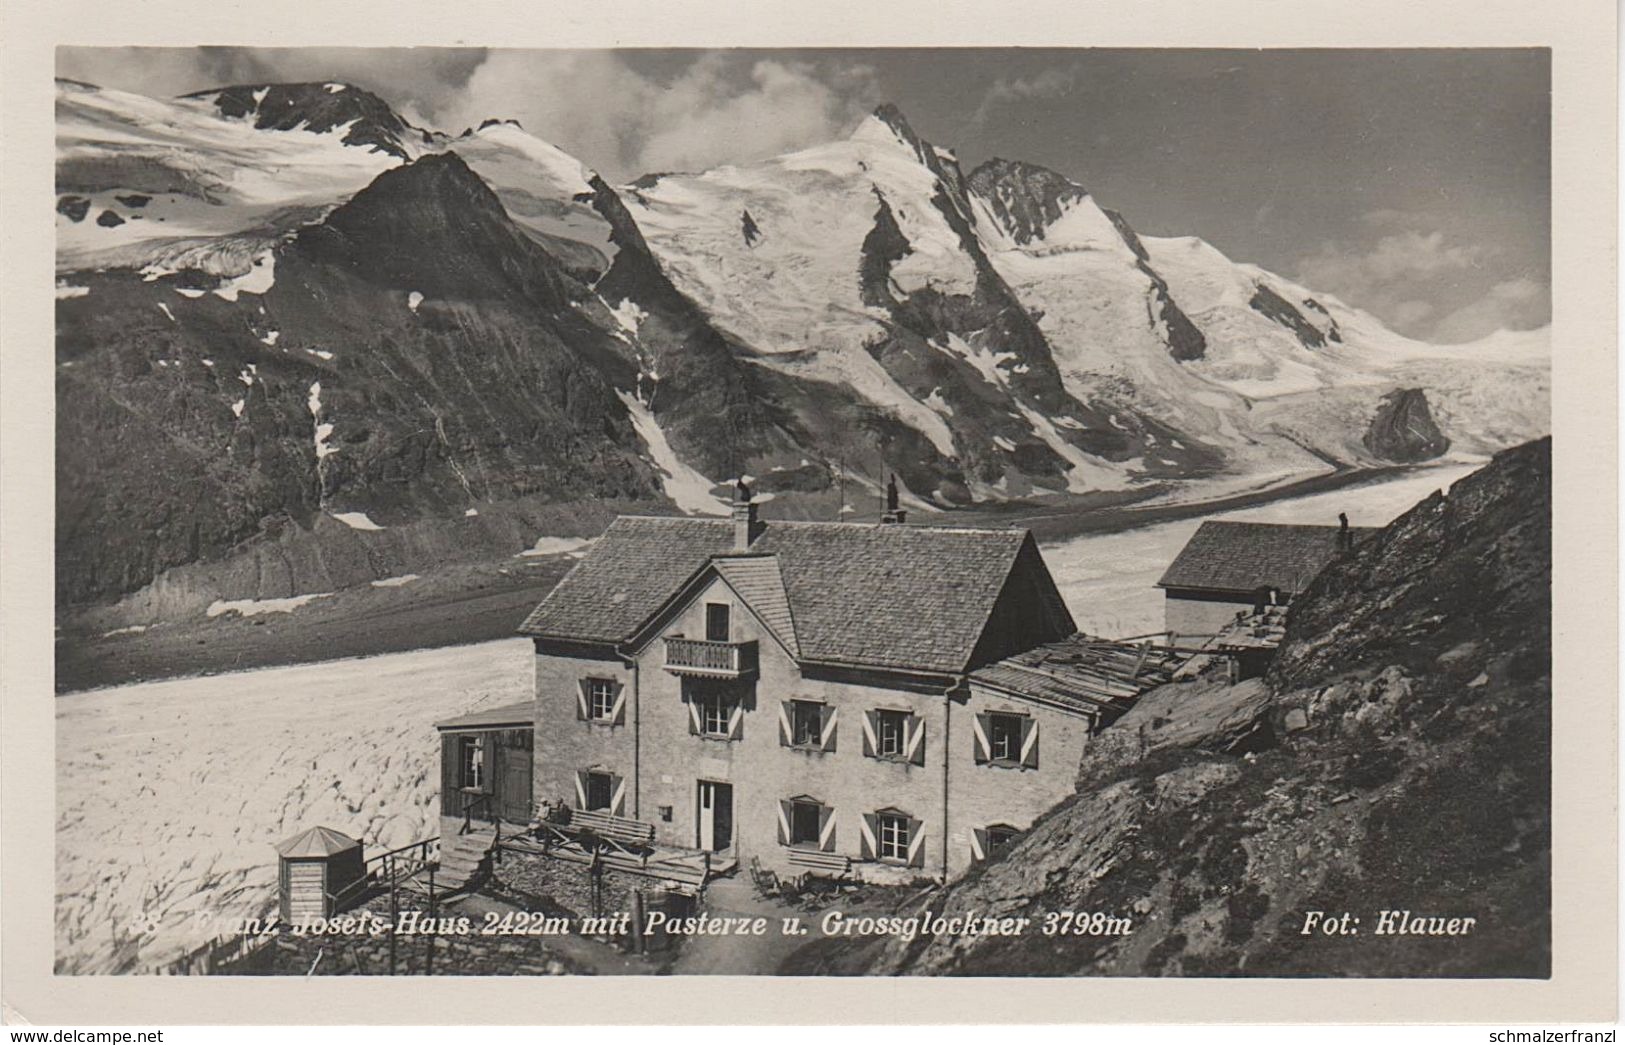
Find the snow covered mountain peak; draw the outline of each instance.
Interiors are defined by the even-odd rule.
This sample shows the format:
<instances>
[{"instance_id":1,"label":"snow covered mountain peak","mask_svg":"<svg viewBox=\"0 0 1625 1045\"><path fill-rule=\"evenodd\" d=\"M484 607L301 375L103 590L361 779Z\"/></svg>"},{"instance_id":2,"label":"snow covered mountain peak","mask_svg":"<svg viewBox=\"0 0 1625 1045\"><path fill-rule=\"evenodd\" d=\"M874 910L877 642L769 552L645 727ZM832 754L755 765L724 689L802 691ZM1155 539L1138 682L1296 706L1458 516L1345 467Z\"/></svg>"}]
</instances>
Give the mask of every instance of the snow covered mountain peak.
<instances>
[{"instance_id":1,"label":"snow covered mountain peak","mask_svg":"<svg viewBox=\"0 0 1625 1045\"><path fill-rule=\"evenodd\" d=\"M987 203L998 223L1017 244L1025 245L1035 239L1044 239L1049 226L1060 220L1072 204L1088 198L1088 192L1069 178L1045 167L1023 161L1012 161L996 157L976 167L967 178L971 189Z\"/></svg>"},{"instance_id":2,"label":"snow covered mountain peak","mask_svg":"<svg viewBox=\"0 0 1625 1045\"><path fill-rule=\"evenodd\" d=\"M251 120L258 130L305 130L318 134L342 128L344 144L368 148L403 159L411 159L414 144L423 141L423 132L415 132L382 98L348 83L330 82L233 85L189 94L182 97L211 102L225 119Z\"/></svg>"}]
</instances>

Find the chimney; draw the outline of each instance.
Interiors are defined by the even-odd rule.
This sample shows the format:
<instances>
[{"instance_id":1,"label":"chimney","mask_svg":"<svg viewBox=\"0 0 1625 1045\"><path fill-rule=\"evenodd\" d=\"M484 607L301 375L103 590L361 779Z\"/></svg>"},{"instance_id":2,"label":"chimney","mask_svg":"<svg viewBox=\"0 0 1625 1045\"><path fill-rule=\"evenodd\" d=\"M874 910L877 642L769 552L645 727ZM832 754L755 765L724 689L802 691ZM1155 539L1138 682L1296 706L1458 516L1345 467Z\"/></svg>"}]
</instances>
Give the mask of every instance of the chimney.
<instances>
[{"instance_id":1,"label":"chimney","mask_svg":"<svg viewBox=\"0 0 1625 1045\"><path fill-rule=\"evenodd\" d=\"M1337 537L1337 547L1340 552L1349 550L1353 545L1352 534L1346 513L1339 513L1340 528Z\"/></svg>"},{"instance_id":2,"label":"chimney","mask_svg":"<svg viewBox=\"0 0 1625 1045\"><path fill-rule=\"evenodd\" d=\"M736 482L731 514L734 532L733 551L738 552L748 551L752 542L759 534L762 527L758 520L758 506L753 502L751 489L745 478L741 477Z\"/></svg>"},{"instance_id":3,"label":"chimney","mask_svg":"<svg viewBox=\"0 0 1625 1045\"><path fill-rule=\"evenodd\" d=\"M895 475L893 473L889 479L886 491L886 508L881 520L882 524L901 524L906 522L907 512L899 507L899 495Z\"/></svg>"}]
</instances>

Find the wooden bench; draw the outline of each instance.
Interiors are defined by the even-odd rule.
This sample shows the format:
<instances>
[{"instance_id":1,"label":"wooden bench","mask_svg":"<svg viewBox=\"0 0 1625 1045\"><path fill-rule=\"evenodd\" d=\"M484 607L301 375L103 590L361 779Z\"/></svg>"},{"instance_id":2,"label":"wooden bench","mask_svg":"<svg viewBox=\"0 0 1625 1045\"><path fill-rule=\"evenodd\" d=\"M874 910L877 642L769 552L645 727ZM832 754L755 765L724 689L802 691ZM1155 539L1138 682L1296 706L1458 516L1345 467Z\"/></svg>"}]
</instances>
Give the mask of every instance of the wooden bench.
<instances>
[{"instance_id":1,"label":"wooden bench","mask_svg":"<svg viewBox=\"0 0 1625 1045\"><path fill-rule=\"evenodd\" d=\"M573 810L568 827L572 831L590 833L599 838L627 847L649 847L653 842L655 831L653 824L628 818L621 817L599 810Z\"/></svg>"},{"instance_id":2,"label":"wooden bench","mask_svg":"<svg viewBox=\"0 0 1625 1045\"><path fill-rule=\"evenodd\" d=\"M805 868L810 873L832 877L844 877L849 873L851 862L849 857L836 853L805 849L790 849L787 862L794 867Z\"/></svg>"}]
</instances>

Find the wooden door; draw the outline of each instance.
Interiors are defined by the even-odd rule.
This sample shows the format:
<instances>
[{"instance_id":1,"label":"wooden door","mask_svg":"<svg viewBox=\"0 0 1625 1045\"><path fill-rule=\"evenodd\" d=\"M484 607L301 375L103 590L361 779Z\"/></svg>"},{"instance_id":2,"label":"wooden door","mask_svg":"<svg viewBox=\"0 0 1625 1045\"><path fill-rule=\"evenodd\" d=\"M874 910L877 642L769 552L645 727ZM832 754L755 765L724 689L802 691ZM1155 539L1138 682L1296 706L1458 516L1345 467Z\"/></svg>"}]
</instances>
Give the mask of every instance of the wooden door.
<instances>
[{"instance_id":1,"label":"wooden door","mask_svg":"<svg viewBox=\"0 0 1625 1045\"><path fill-rule=\"evenodd\" d=\"M698 847L704 850L715 852L726 850L732 846L733 816L732 789L730 784L701 780L698 784Z\"/></svg>"},{"instance_id":2,"label":"wooden door","mask_svg":"<svg viewBox=\"0 0 1625 1045\"><path fill-rule=\"evenodd\" d=\"M532 776L532 755L530 751L517 748L509 748L502 751L500 776L497 782L497 794L496 799L498 814L506 821L521 824L529 824L532 814L533 785Z\"/></svg>"}]
</instances>

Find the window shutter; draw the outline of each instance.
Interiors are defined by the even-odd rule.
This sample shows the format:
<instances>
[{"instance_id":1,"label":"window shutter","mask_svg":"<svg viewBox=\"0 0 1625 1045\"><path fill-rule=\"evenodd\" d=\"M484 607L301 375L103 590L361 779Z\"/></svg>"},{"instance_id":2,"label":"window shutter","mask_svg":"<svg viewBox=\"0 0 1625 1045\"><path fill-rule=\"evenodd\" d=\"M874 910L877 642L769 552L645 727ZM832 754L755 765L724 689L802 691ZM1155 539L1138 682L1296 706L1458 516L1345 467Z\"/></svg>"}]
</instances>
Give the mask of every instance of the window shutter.
<instances>
[{"instance_id":1,"label":"window shutter","mask_svg":"<svg viewBox=\"0 0 1625 1045\"><path fill-rule=\"evenodd\" d=\"M869 860L875 859L878 847L876 841L877 822L878 818L875 813L864 813L861 818L860 825L860 851L862 859Z\"/></svg>"},{"instance_id":2,"label":"window shutter","mask_svg":"<svg viewBox=\"0 0 1625 1045\"><path fill-rule=\"evenodd\" d=\"M625 725L625 686L617 680L614 684L614 695L610 717L612 724L617 725Z\"/></svg>"},{"instance_id":3,"label":"window shutter","mask_svg":"<svg viewBox=\"0 0 1625 1045\"><path fill-rule=\"evenodd\" d=\"M875 757L879 747L877 736L877 724L878 712L867 709L864 713L863 728L864 735L863 754L867 757Z\"/></svg>"},{"instance_id":4,"label":"window shutter","mask_svg":"<svg viewBox=\"0 0 1625 1045\"><path fill-rule=\"evenodd\" d=\"M837 710L834 706L826 705L821 709L822 720L821 727L821 749L826 752L834 752L837 748L836 740Z\"/></svg>"},{"instance_id":5,"label":"window shutter","mask_svg":"<svg viewBox=\"0 0 1625 1045\"><path fill-rule=\"evenodd\" d=\"M791 842L791 820L793 803L789 800L780 800L778 804L778 844L782 846L789 846Z\"/></svg>"},{"instance_id":6,"label":"window shutter","mask_svg":"<svg viewBox=\"0 0 1625 1045\"><path fill-rule=\"evenodd\" d=\"M626 798L625 780L622 776L612 774L610 779L612 795L609 812L616 816L625 816Z\"/></svg>"},{"instance_id":7,"label":"window shutter","mask_svg":"<svg viewBox=\"0 0 1625 1045\"><path fill-rule=\"evenodd\" d=\"M821 806L819 810L819 850L826 852L834 852L836 847L836 827L833 815L834 809L829 806Z\"/></svg>"},{"instance_id":8,"label":"window shutter","mask_svg":"<svg viewBox=\"0 0 1625 1045\"><path fill-rule=\"evenodd\" d=\"M972 856L974 860L979 861L984 860L989 847L988 832L985 828L973 828L971 833L970 842Z\"/></svg>"},{"instance_id":9,"label":"window shutter","mask_svg":"<svg viewBox=\"0 0 1625 1045\"><path fill-rule=\"evenodd\" d=\"M977 713L972 720L974 747L974 759L977 764L985 764L991 762L991 750L988 738L989 728L989 715L982 713Z\"/></svg>"},{"instance_id":10,"label":"window shutter","mask_svg":"<svg viewBox=\"0 0 1625 1045\"><path fill-rule=\"evenodd\" d=\"M577 689L577 719L581 721L590 720L589 694L589 685L586 679L578 680Z\"/></svg>"},{"instance_id":11,"label":"window shutter","mask_svg":"<svg viewBox=\"0 0 1625 1045\"><path fill-rule=\"evenodd\" d=\"M1021 764L1026 768L1037 769L1039 764L1039 724L1035 718L1029 717L1023 719L1022 730Z\"/></svg>"},{"instance_id":12,"label":"window shutter","mask_svg":"<svg viewBox=\"0 0 1625 1045\"><path fill-rule=\"evenodd\" d=\"M794 745L794 736L792 724L793 718L793 701L781 701L779 712L779 731L780 745L787 747Z\"/></svg>"},{"instance_id":13,"label":"window shutter","mask_svg":"<svg viewBox=\"0 0 1625 1045\"><path fill-rule=\"evenodd\" d=\"M743 703L735 700L729 719L727 736L729 740L737 740L741 738L744 709Z\"/></svg>"},{"instance_id":14,"label":"window shutter","mask_svg":"<svg viewBox=\"0 0 1625 1045\"><path fill-rule=\"evenodd\" d=\"M576 808L583 810L588 809L588 772L578 770L575 775Z\"/></svg>"},{"instance_id":15,"label":"window shutter","mask_svg":"<svg viewBox=\"0 0 1625 1045\"><path fill-rule=\"evenodd\" d=\"M911 818L908 820L909 840L907 863L911 867L924 867L924 850L925 834L923 830L923 821Z\"/></svg>"},{"instance_id":16,"label":"window shutter","mask_svg":"<svg viewBox=\"0 0 1625 1045\"><path fill-rule=\"evenodd\" d=\"M907 725L908 738L905 748L906 760L914 765L921 766L925 765L925 747L923 741L925 730L925 724L922 717L915 715L910 715L906 721Z\"/></svg>"},{"instance_id":17,"label":"window shutter","mask_svg":"<svg viewBox=\"0 0 1625 1045\"><path fill-rule=\"evenodd\" d=\"M699 735L702 731L699 708L697 702L692 695L687 700L689 716L689 733L692 735Z\"/></svg>"},{"instance_id":18,"label":"window shutter","mask_svg":"<svg viewBox=\"0 0 1625 1045\"><path fill-rule=\"evenodd\" d=\"M460 805L460 739L457 734L443 733L441 737L442 743L442 768L441 811L444 816L462 816Z\"/></svg>"}]
</instances>

